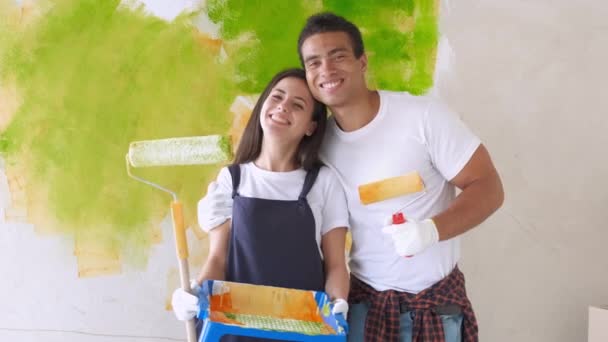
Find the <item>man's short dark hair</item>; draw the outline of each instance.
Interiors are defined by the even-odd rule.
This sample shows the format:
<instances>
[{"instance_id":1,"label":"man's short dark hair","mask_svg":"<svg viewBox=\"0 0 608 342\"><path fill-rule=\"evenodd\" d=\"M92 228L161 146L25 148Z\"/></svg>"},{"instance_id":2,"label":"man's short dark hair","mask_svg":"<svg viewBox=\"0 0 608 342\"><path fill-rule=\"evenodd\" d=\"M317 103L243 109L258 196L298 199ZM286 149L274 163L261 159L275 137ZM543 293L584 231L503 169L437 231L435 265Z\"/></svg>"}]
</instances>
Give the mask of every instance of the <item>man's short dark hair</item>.
<instances>
[{"instance_id":1,"label":"man's short dark hair","mask_svg":"<svg viewBox=\"0 0 608 342\"><path fill-rule=\"evenodd\" d=\"M305 40L311 36L317 34L331 32L344 32L349 36L355 57L358 58L364 53L364 47L361 33L356 25L342 17L330 12L325 12L313 15L308 18L305 25L300 33L298 41L298 51L300 62L304 65L301 49Z\"/></svg>"}]
</instances>

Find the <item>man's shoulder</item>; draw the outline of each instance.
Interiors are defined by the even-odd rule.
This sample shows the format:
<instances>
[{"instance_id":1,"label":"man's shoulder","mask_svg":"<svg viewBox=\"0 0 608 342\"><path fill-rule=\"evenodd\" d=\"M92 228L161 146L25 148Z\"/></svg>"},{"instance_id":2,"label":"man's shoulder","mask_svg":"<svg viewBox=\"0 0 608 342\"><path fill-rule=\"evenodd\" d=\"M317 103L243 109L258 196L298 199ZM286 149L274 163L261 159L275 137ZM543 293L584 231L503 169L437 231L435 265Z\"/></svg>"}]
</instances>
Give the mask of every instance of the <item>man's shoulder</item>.
<instances>
[{"instance_id":1,"label":"man's shoulder","mask_svg":"<svg viewBox=\"0 0 608 342\"><path fill-rule=\"evenodd\" d=\"M438 99L428 95L413 95L407 92L401 91L394 91L380 90L379 92L381 99L381 105L388 114L394 117L393 113L399 113L398 117L404 120L414 120L416 117L423 118L432 106L441 101Z\"/></svg>"},{"instance_id":2,"label":"man's shoulder","mask_svg":"<svg viewBox=\"0 0 608 342\"><path fill-rule=\"evenodd\" d=\"M381 98L381 114L380 115L384 117L383 121L383 125L404 127L405 126L414 127L422 125L429 110L438 99L425 95L418 96L402 91L387 91L383 90L379 91Z\"/></svg>"},{"instance_id":3,"label":"man's shoulder","mask_svg":"<svg viewBox=\"0 0 608 342\"><path fill-rule=\"evenodd\" d=\"M414 95L408 92L404 91L378 90L379 95L380 93L381 100L386 101L392 103L396 103L407 106L427 106L437 100L436 98L428 95Z\"/></svg>"}]
</instances>

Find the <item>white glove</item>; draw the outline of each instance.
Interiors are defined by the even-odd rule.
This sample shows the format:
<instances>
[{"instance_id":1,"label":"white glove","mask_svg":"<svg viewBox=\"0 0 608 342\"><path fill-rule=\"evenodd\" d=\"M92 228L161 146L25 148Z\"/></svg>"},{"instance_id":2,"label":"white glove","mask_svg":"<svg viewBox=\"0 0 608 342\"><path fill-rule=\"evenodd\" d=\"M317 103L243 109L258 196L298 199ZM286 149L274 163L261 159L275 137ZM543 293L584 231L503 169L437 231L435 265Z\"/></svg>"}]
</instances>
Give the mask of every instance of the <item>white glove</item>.
<instances>
[{"instance_id":1,"label":"white glove","mask_svg":"<svg viewBox=\"0 0 608 342\"><path fill-rule=\"evenodd\" d=\"M173 293L171 302L174 313L177 319L181 321L186 321L192 319L198 315L200 309L199 304L198 294L200 290L200 286L196 280L192 280L190 285L192 294L185 291L180 287L176 289Z\"/></svg>"},{"instance_id":2,"label":"white glove","mask_svg":"<svg viewBox=\"0 0 608 342\"><path fill-rule=\"evenodd\" d=\"M333 302L332 314L343 314L345 320L347 318L348 310L349 310L349 306L347 301L341 298L339 298L334 301Z\"/></svg>"},{"instance_id":3,"label":"white glove","mask_svg":"<svg viewBox=\"0 0 608 342\"><path fill-rule=\"evenodd\" d=\"M393 242L395 250L400 256L411 256L420 253L432 245L438 242L439 236L436 226L432 219L426 219L422 221L417 221L409 219L405 223L399 224L392 224L391 219L387 219L386 226L382 228L382 232L390 236Z\"/></svg>"},{"instance_id":4,"label":"white glove","mask_svg":"<svg viewBox=\"0 0 608 342\"><path fill-rule=\"evenodd\" d=\"M233 207L232 193L224 190L219 187L217 182L214 181L209 184L207 194L198 203L198 208L197 210L199 226L205 231L209 231L223 223L232 217L232 205Z\"/></svg>"}]
</instances>

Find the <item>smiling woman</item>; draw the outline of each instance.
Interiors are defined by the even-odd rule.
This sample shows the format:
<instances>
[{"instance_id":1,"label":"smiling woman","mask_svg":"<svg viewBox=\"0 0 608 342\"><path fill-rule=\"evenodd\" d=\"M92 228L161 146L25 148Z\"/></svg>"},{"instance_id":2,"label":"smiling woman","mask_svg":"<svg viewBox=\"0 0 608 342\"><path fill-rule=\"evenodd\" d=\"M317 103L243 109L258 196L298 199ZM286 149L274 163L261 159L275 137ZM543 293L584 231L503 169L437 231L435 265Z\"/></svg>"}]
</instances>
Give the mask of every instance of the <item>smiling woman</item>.
<instances>
[{"instance_id":1,"label":"smiling woman","mask_svg":"<svg viewBox=\"0 0 608 342\"><path fill-rule=\"evenodd\" d=\"M312 97L305 80L303 69L290 69L279 73L270 81L254 108L237 151L234 164L221 170L216 183L212 183L206 196L199 203L199 223L209 234L210 245L208 258L197 280L196 288L205 280L226 280L235 282L327 292L331 298L343 304L334 306L336 312L346 313L348 307L345 300L348 294L348 275L344 257L346 228L348 224L345 195L334 173L328 168L321 165L318 154L324 136L327 118L326 107ZM181 319L193 318L196 312L189 303L199 300L181 289L175 291L172 304L177 317ZM226 213L221 217L217 217L218 209ZM220 203L228 208L217 208Z\"/></svg>"}]
</instances>

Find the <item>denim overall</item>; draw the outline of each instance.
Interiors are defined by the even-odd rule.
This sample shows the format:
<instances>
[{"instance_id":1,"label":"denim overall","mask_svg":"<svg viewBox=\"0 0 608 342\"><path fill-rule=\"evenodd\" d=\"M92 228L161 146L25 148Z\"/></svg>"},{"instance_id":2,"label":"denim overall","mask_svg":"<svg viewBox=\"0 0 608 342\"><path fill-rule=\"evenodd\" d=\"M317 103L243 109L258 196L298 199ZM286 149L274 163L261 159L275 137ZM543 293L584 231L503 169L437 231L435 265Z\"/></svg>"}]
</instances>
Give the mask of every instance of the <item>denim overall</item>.
<instances>
[{"instance_id":1,"label":"denim overall","mask_svg":"<svg viewBox=\"0 0 608 342\"><path fill-rule=\"evenodd\" d=\"M233 208L232 225L227 262L226 280L261 285L291 288L306 290L323 291L325 279L323 264L317 245L315 219L306 198L315 181L319 171L318 166L307 172L304 184L297 200L272 200L239 196L238 190L240 179L240 165L230 165L229 170L231 174L233 186ZM275 341L256 338L226 336L220 340L224 342Z\"/></svg>"}]
</instances>

